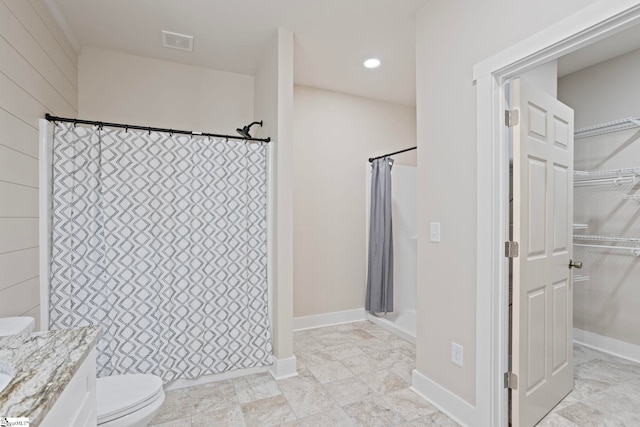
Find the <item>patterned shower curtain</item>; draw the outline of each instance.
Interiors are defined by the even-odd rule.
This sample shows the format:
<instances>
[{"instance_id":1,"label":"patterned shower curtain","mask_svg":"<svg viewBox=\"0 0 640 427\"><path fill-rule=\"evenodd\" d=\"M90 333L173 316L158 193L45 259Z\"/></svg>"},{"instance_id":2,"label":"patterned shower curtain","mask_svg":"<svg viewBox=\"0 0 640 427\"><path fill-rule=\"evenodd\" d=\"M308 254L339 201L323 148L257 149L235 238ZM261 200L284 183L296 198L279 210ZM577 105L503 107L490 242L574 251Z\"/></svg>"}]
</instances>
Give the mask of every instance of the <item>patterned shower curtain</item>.
<instances>
[{"instance_id":1,"label":"patterned shower curtain","mask_svg":"<svg viewBox=\"0 0 640 427\"><path fill-rule=\"evenodd\" d=\"M50 325L54 329L100 324L105 332L98 345L98 376L129 373L152 373L166 381L271 364L271 346L268 313L266 249L266 148L261 145L164 133L76 126L61 122L54 127L51 242Z\"/></svg>"}]
</instances>

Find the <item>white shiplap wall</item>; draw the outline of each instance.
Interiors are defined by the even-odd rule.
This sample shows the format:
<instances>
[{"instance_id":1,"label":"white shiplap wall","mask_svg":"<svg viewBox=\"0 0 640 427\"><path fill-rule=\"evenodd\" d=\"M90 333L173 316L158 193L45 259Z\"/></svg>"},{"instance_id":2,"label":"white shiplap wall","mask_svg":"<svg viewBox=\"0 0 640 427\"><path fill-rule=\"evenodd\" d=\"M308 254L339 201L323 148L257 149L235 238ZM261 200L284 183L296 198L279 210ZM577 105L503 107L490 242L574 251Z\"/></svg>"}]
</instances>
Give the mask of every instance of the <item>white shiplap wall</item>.
<instances>
[{"instance_id":1,"label":"white shiplap wall","mask_svg":"<svg viewBox=\"0 0 640 427\"><path fill-rule=\"evenodd\" d=\"M0 0L0 317L20 315L29 315L35 317L39 326L38 227L38 119L43 118L45 113L68 117L77 117L77 54L56 23L42 0Z\"/></svg>"}]
</instances>

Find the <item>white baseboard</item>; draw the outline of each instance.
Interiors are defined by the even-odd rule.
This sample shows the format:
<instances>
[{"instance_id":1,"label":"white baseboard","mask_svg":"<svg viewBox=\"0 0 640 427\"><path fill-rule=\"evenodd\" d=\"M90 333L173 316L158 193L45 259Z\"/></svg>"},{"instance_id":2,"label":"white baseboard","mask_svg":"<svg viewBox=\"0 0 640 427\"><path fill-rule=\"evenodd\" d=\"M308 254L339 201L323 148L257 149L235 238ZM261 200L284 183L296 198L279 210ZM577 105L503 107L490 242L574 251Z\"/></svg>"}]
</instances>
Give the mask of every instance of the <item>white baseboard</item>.
<instances>
[{"instance_id":1,"label":"white baseboard","mask_svg":"<svg viewBox=\"0 0 640 427\"><path fill-rule=\"evenodd\" d=\"M412 383L411 390L415 392L453 420L464 427L477 425L478 421L477 411L475 407L433 381L414 369L412 376Z\"/></svg>"},{"instance_id":2,"label":"white baseboard","mask_svg":"<svg viewBox=\"0 0 640 427\"><path fill-rule=\"evenodd\" d=\"M384 329L415 345L416 343L416 336L405 330L397 326L397 325L383 317L380 317L370 313L366 313L366 320L367 320Z\"/></svg>"},{"instance_id":3,"label":"white baseboard","mask_svg":"<svg viewBox=\"0 0 640 427\"><path fill-rule=\"evenodd\" d=\"M590 332L575 328L574 327L573 334L574 342L594 349L603 352L638 363L640 363L640 346Z\"/></svg>"},{"instance_id":4,"label":"white baseboard","mask_svg":"<svg viewBox=\"0 0 640 427\"><path fill-rule=\"evenodd\" d=\"M165 385L164 388L166 391L175 390L188 387L212 383L254 374L268 372L269 368L267 367L256 367L252 368L241 369L217 374L204 375L194 379L179 379Z\"/></svg>"},{"instance_id":5,"label":"white baseboard","mask_svg":"<svg viewBox=\"0 0 640 427\"><path fill-rule=\"evenodd\" d=\"M204 375L194 379L179 379L165 385L164 388L167 391L213 383L235 378L261 373L269 372L276 380L292 377L298 375L296 369L296 358L293 356L286 359L278 359L272 356L273 362L272 366L241 369L217 374Z\"/></svg>"},{"instance_id":6,"label":"white baseboard","mask_svg":"<svg viewBox=\"0 0 640 427\"><path fill-rule=\"evenodd\" d=\"M296 356L292 356L285 359L280 359L273 357L274 362L269 369L269 371L274 378L274 379L279 380L296 376L298 375L296 368L297 367Z\"/></svg>"},{"instance_id":7,"label":"white baseboard","mask_svg":"<svg viewBox=\"0 0 640 427\"><path fill-rule=\"evenodd\" d=\"M357 322L366 320L366 313L363 307L360 309L356 309L336 312L326 313L318 315L299 317L293 318L293 330L296 331L329 326L339 324Z\"/></svg>"}]
</instances>

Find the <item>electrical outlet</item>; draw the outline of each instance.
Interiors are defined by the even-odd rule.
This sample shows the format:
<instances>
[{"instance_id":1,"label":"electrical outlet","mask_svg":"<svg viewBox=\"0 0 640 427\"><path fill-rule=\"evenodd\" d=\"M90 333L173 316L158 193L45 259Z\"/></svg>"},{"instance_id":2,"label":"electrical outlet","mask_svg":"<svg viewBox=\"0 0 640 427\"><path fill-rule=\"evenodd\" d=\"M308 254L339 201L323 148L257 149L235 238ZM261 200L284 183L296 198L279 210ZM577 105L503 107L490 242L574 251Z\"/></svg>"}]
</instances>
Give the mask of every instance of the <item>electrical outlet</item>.
<instances>
[{"instance_id":1,"label":"electrical outlet","mask_svg":"<svg viewBox=\"0 0 640 427\"><path fill-rule=\"evenodd\" d=\"M433 242L440 242L441 236L440 232L441 228L441 227L440 223L434 222L433 221L430 225L430 241Z\"/></svg>"},{"instance_id":2,"label":"electrical outlet","mask_svg":"<svg viewBox=\"0 0 640 427\"><path fill-rule=\"evenodd\" d=\"M451 361L455 364L461 367L463 367L463 346L457 343L453 342L451 344Z\"/></svg>"}]
</instances>

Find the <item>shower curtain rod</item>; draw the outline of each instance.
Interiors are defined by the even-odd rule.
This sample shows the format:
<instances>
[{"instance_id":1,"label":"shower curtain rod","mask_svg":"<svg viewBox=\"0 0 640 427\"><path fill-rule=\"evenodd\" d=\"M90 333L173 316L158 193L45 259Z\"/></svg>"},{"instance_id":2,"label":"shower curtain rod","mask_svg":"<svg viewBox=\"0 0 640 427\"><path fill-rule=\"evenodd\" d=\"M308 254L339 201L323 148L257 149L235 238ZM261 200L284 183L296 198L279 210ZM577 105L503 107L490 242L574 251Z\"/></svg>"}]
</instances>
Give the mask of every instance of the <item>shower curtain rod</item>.
<instances>
[{"instance_id":1,"label":"shower curtain rod","mask_svg":"<svg viewBox=\"0 0 640 427\"><path fill-rule=\"evenodd\" d=\"M382 158L409 151L414 150L418 148L419 147L416 146L412 147L401 150L383 155L367 159L370 161L368 162L372 162L375 160Z\"/></svg>"},{"instance_id":2,"label":"shower curtain rod","mask_svg":"<svg viewBox=\"0 0 640 427\"><path fill-rule=\"evenodd\" d=\"M259 138L250 138L239 136L199 132L144 126L131 125L105 122L65 118L54 116L47 113L44 118L51 122L64 122L78 124L95 125L101 127L109 127L148 131L163 132L174 134L182 134L196 136L201 136L250 141L268 143L272 140L268 137L263 139Z\"/></svg>"}]
</instances>

